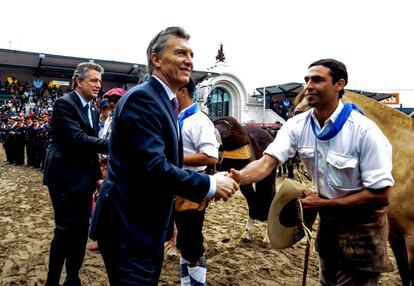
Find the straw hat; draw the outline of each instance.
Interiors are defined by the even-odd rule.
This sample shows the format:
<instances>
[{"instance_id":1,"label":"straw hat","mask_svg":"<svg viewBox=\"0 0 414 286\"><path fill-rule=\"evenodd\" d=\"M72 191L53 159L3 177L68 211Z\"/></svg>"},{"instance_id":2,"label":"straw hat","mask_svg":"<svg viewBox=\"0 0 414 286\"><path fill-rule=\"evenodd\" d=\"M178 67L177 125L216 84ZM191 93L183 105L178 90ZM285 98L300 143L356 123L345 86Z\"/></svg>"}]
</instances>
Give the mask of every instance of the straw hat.
<instances>
[{"instance_id":1,"label":"straw hat","mask_svg":"<svg viewBox=\"0 0 414 286\"><path fill-rule=\"evenodd\" d=\"M305 235L300 219L301 215L299 204L296 200L303 196L302 189L306 189L307 187L295 181L286 178L279 187L276 195L273 200L269 211L267 227L270 241L273 248L280 249L289 247L301 240ZM317 212L314 210L305 210L303 213L305 224L309 229L315 220Z\"/></svg>"}]
</instances>

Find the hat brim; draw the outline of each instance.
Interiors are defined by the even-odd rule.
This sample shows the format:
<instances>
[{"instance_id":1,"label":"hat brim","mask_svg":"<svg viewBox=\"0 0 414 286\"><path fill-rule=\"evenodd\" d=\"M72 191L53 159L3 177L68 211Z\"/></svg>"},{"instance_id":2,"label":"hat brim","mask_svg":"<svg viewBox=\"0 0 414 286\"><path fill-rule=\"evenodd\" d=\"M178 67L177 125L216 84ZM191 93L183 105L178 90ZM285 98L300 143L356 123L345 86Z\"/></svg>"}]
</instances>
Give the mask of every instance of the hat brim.
<instances>
[{"instance_id":1,"label":"hat brim","mask_svg":"<svg viewBox=\"0 0 414 286\"><path fill-rule=\"evenodd\" d=\"M281 249L289 247L301 240L305 234L300 219L300 215L297 203L297 199L303 196L302 191L300 190L306 189L306 186L290 179L285 179L280 185L271 205L268 216L267 228L271 246L276 249ZM310 228L315 221L317 212L314 210L304 210L304 215L305 225Z\"/></svg>"}]
</instances>

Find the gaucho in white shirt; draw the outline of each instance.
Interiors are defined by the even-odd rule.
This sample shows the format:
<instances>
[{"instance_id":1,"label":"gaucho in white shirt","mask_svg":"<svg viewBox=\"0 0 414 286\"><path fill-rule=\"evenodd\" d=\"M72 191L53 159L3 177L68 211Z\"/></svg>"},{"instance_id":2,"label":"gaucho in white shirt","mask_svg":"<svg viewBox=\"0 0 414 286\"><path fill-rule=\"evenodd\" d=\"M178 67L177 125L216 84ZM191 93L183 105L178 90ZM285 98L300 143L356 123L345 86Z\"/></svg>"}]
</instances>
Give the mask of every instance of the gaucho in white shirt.
<instances>
[{"instance_id":1,"label":"gaucho in white shirt","mask_svg":"<svg viewBox=\"0 0 414 286\"><path fill-rule=\"evenodd\" d=\"M177 97L180 107L180 112L178 115L178 124L181 132L184 152L183 169L203 172L207 166L217 163L219 143L216 138L214 125L208 117L208 116L199 110L197 102L194 102L193 95L195 87L192 79L190 77L190 82L177 91ZM181 251L180 266L181 285L205 285L207 266L204 251L202 230L205 212L207 206L206 202L199 205L186 201L182 198L176 196L176 213L175 220L178 231L177 242L177 248ZM192 206L190 208L183 206Z\"/></svg>"},{"instance_id":2,"label":"gaucho in white shirt","mask_svg":"<svg viewBox=\"0 0 414 286\"><path fill-rule=\"evenodd\" d=\"M240 171L232 170L230 175L241 184L247 184L259 181L279 165L298 152L301 159L312 176L318 193L303 189L304 197L300 199L304 209L315 209L319 211L320 222L316 244L320 260L320 273L319 277L321 285L378 285L381 272L393 270L387 252L388 225L385 207L389 204L389 188L395 183L391 174L392 166L392 146L375 123L358 112L358 107L352 104L343 104L340 99L349 80L345 64L333 59L322 59L311 64L305 77L304 98L309 102L310 110L288 120L278 133L273 143L268 146L263 157L251 163Z\"/></svg>"}]
</instances>

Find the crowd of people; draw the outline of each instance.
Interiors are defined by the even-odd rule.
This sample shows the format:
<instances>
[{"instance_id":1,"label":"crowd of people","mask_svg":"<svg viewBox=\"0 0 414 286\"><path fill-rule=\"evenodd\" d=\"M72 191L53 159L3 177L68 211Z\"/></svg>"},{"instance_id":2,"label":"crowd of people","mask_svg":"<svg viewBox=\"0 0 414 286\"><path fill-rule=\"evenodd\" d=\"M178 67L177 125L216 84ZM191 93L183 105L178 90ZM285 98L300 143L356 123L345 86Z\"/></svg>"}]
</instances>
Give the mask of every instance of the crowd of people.
<instances>
[{"instance_id":1,"label":"crowd of people","mask_svg":"<svg viewBox=\"0 0 414 286\"><path fill-rule=\"evenodd\" d=\"M41 80L36 79L31 86L27 81L22 82L14 77L8 76L0 85L0 94L12 98L3 100L0 106L0 141L3 145L8 162L12 164L21 165L25 163L30 166L37 168L41 168L44 164L45 157L50 135L49 121L53 106L54 101L59 97L64 95L68 90L56 85L49 86Z\"/></svg>"},{"instance_id":2,"label":"crowd of people","mask_svg":"<svg viewBox=\"0 0 414 286\"><path fill-rule=\"evenodd\" d=\"M46 155L46 151L49 143L50 134L49 115L45 114L39 117L33 116L20 117L16 115L5 118L7 119L0 123L0 141L3 145L8 163L18 165L24 165L26 161L28 166L36 168L43 168Z\"/></svg>"},{"instance_id":3,"label":"crowd of people","mask_svg":"<svg viewBox=\"0 0 414 286\"><path fill-rule=\"evenodd\" d=\"M291 103L289 99L285 98L281 99L273 98L272 97L270 105L270 108L274 111L285 120L287 120L292 117L293 117L294 113L294 107L292 103Z\"/></svg>"}]
</instances>

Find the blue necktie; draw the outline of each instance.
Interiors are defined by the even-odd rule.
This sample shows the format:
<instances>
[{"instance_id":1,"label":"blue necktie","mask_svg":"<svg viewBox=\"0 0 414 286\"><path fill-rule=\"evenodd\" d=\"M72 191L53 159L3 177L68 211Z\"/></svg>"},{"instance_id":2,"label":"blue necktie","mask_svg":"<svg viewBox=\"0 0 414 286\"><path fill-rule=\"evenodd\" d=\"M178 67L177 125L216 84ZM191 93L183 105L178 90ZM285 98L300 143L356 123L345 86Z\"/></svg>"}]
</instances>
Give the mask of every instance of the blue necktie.
<instances>
[{"instance_id":1,"label":"blue necktie","mask_svg":"<svg viewBox=\"0 0 414 286\"><path fill-rule=\"evenodd\" d=\"M86 117L87 120L92 127L92 124L89 118L89 111L88 113L89 109L89 103L87 103L84 107L84 113Z\"/></svg>"}]
</instances>

